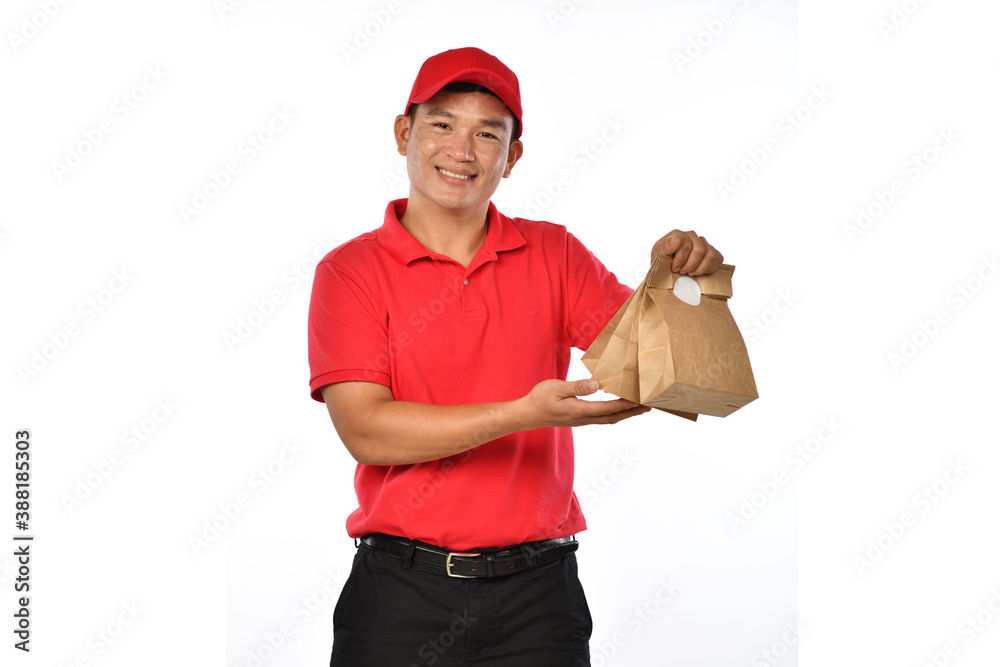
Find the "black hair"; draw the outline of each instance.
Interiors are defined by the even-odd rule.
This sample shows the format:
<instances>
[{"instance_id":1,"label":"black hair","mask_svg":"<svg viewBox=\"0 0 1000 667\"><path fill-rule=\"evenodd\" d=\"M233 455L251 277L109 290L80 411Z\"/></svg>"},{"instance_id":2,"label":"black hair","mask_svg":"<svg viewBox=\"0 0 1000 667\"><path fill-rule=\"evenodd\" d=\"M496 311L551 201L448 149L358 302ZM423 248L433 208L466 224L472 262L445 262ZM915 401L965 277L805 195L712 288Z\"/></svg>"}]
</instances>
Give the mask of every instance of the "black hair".
<instances>
[{"instance_id":1,"label":"black hair","mask_svg":"<svg viewBox=\"0 0 1000 667\"><path fill-rule=\"evenodd\" d=\"M440 89L443 91L463 93L470 92L480 92L485 93L502 100L494 91L484 86L470 82L450 82ZM513 120L511 139L519 136L520 123L516 116L511 112ZM412 120L414 116L417 104L411 104L407 112L407 116Z\"/></svg>"}]
</instances>

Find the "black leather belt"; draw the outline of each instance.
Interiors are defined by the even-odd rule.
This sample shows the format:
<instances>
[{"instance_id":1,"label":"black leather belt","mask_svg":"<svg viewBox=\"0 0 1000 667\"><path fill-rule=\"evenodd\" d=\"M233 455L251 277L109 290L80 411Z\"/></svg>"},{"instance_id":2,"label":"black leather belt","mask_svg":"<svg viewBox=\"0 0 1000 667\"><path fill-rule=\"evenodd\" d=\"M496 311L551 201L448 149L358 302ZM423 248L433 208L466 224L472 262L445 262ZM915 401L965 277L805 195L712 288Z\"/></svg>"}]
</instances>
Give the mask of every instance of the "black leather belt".
<instances>
[{"instance_id":1,"label":"black leather belt","mask_svg":"<svg viewBox=\"0 0 1000 667\"><path fill-rule=\"evenodd\" d=\"M433 567L450 577L469 578L506 576L533 569L552 563L576 551L579 546L574 536L531 542L498 549L482 550L478 552L454 552L421 542L377 533L372 533L361 538L361 543L374 550L406 561L412 558L412 561Z\"/></svg>"}]
</instances>

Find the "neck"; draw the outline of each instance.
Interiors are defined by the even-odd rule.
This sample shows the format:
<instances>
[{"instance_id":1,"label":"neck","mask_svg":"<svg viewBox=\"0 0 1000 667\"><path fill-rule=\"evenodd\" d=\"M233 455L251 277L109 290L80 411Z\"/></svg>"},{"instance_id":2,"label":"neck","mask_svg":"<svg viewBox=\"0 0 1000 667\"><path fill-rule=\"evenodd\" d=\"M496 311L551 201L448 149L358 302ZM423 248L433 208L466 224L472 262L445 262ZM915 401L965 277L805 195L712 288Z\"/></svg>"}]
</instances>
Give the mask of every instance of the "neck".
<instances>
[{"instance_id":1,"label":"neck","mask_svg":"<svg viewBox=\"0 0 1000 667\"><path fill-rule=\"evenodd\" d=\"M432 252L450 257L467 268L484 241L487 229L488 202L473 209L458 211L436 207L431 211L412 198L408 201L406 210L400 221L403 227Z\"/></svg>"}]
</instances>

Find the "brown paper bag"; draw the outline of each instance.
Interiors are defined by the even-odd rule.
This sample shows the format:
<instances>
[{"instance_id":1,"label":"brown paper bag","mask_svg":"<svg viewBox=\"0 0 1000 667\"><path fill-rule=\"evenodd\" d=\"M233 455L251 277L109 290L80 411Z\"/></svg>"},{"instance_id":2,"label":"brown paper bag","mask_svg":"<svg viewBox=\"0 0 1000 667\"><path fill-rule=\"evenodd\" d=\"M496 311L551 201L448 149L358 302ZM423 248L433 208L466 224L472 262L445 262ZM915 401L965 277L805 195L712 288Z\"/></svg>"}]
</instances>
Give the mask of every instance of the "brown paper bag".
<instances>
[{"instance_id":1,"label":"brown paper bag","mask_svg":"<svg viewBox=\"0 0 1000 667\"><path fill-rule=\"evenodd\" d=\"M712 274L692 278L702 292L698 306L686 304L673 294L674 283L682 276L669 270L671 255L658 255L644 280L583 355L583 362L604 391L690 419L702 414L725 417L758 397L744 341L725 301L732 296L732 265L724 265Z\"/></svg>"}]
</instances>

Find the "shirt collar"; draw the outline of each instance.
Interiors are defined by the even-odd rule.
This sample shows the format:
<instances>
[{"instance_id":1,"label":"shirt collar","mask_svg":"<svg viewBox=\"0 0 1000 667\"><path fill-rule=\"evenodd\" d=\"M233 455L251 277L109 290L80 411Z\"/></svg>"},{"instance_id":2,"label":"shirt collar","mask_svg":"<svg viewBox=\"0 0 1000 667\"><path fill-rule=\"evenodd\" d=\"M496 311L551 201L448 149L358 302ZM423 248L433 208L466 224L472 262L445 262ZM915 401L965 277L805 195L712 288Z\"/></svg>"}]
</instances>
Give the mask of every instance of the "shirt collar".
<instances>
[{"instance_id":1,"label":"shirt collar","mask_svg":"<svg viewBox=\"0 0 1000 667\"><path fill-rule=\"evenodd\" d=\"M379 243L397 259L406 265L415 260L424 257L436 256L402 226L398 219L405 213L408 200L404 198L390 201L386 208L383 225L378 230ZM487 214L488 228L486 238L477 258L486 253L482 261L490 261L496 258L498 252L515 249L526 244L525 239L509 218L500 213L492 201L489 201Z\"/></svg>"}]
</instances>

